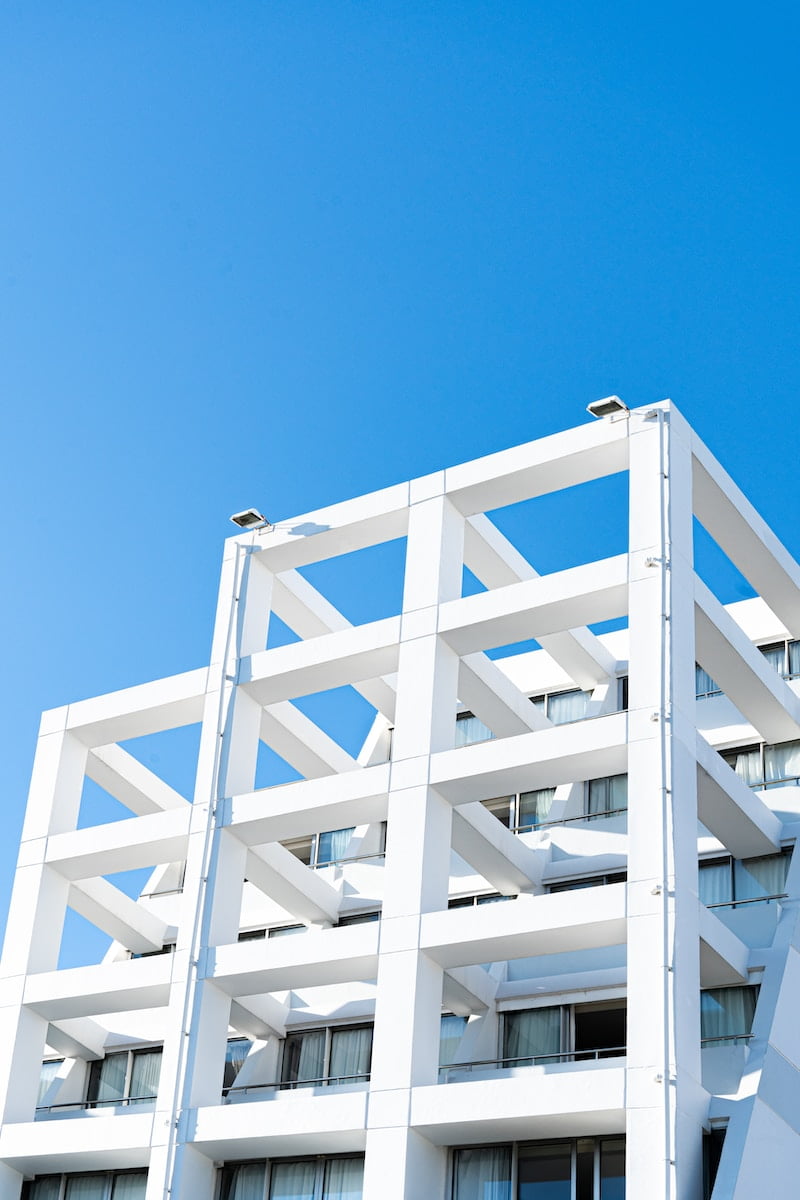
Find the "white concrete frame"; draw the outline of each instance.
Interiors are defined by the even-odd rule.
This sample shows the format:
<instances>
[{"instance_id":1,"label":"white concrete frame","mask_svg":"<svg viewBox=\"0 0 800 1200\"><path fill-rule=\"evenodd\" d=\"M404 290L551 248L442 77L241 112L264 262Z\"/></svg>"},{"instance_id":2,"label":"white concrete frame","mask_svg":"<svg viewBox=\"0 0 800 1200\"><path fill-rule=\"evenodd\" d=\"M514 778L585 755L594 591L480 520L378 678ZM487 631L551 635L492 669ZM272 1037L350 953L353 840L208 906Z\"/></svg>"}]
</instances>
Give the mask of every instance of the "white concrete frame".
<instances>
[{"instance_id":1,"label":"white concrete frame","mask_svg":"<svg viewBox=\"0 0 800 1200\"><path fill-rule=\"evenodd\" d=\"M43 714L0 975L0 1198L17 1200L24 1179L51 1173L148 1167L147 1200L213 1200L219 1163L310 1154L364 1153L364 1200L448 1200L451 1146L625 1134L628 1200L700 1200L702 1133L728 1123L714 1199L749 1200L770 1183L788 1195L800 1166L800 1035L793 1008L800 996L797 866L760 927L699 904L697 851L744 858L775 853L796 837L800 788L752 791L715 752L725 746L800 740L799 689L776 674L753 644L800 636L800 569L668 401L580 427L231 539L226 544L209 666ZM606 1001L627 996L627 1056L509 1070L490 1067L454 1082L438 1082L440 1011L469 1016L457 1062L497 1060L499 1017L511 1008ZM485 513L624 470L629 473L628 553L541 577ZM304 566L398 538L407 539L402 611L355 627L301 574ZM288 1029L316 1028L374 1019L370 1083L288 1090L264 1088L279 1078L281 1043ZM726 1091L715 1090L700 1039L700 987L761 983L753 1035ZM88 1064L114 1049L164 1044L156 1101L131 1110L83 1108ZM118 743L197 722L202 726L194 796L182 797ZM353 686L376 711L372 732L355 759L298 709L296 698L342 686ZM694 573L692 516L704 525L761 598L725 608ZM515 836L480 801L555 786L551 826ZM114 939L104 963L60 971L56 967L67 906ZM582 821L584 781L628 772L629 820ZM351 826L354 861L312 870L280 843ZM556 727L527 698L572 687L591 692L587 720ZM83 778L91 778L130 810L129 819L79 829ZM267 743L303 776L298 783L255 789L259 741ZM238 1034L253 1041L236 1086L254 1088L221 1102L225 1041ZM546 895L549 882L627 868L627 882ZM136 866L154 869L145 895L131 900L104 877ZM456 713L477 714L495 738L455 749ZM515 902L448 911L448 895L493 892L518 897ZM36 1119L39 1063L56 1055L65 1059ZM241 928L305 925L296 937L237 942ZM720 684L725 696L695 702L695 660ZM297 633L298 642L265 650L271 612ZM542 649L498 661L484 651L532 638ZM381 921L337 929L340 915L380 907ZM627 615L628 630L596 637L588 626ZM488 590L462 597L465 564ZM628 676L628 711L619 711L617 680Z\"/></svg>"}]
</instances>

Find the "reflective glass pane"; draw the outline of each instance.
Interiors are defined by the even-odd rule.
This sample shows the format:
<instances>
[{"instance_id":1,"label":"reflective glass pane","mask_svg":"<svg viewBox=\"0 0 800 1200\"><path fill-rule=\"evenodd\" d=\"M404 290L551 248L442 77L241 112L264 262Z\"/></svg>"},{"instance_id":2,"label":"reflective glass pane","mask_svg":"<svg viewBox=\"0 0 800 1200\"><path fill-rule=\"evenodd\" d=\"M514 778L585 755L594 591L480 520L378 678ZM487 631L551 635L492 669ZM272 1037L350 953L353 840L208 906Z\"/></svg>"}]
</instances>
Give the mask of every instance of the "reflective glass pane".
<instances>
[{"instance_id":1,"label":"reflective glass pane","mask_svg":"<svg viewBox=\"0 0 800 1200\"><path fill-rule=\"evenodd\" d=\"M780 854L744 860L737 860L734 865L735 879L735 893L736 899L754 898L779 895L784 891L789 859L790 857Z\"/></svg>"},{"instance_id":2,"label":"reflective glass pane","mask_svg":"<svg viewBox=\"0 0 800 1200\"><path fill-rule=\"evenodd\" d=\"M795 676L800 674L800 641L790 641L788 647L788 667L790 676Z\"/></svg>"},{"instance_id":3,"label":"reflective glass pane","mask_svg":"<svg viewBox=\"0 0 800 1200\"><path fill-rule=\"evenodd\" d=\"M322 864L338 861L346 856L349 843L354 831L354 826L342 829L319 833L316 862Z\"/></svg>"},{"instance_id":4,"label":"reflective glass pane","mask_svg":"<svg viewBox=\"0 0 800 1200\"><path fill-rule=\"evenodd\" d=\"M29 1185L28 1200L59 1200L61 1185L61 1176L50 1176L33 1181Z\"/></svg>"},{"instance_id":5,"label":"reflective glass pane","mask_svg":"<svg viewBox=\"0 0 800 1200\"><path fill-rule=\"evenodd\" d=\"M699 863L698 892L700 901L706 905L724 904L732 901L732 873L730 859Z\"/></svg>"},{"instance_id":6,"label":"reflective glass pane","mask_svg":"<svg viewBox=\"0 0 800 1200\"><path fill-rule=\"evenodd\" d=\"M153 1050L136 1052L133 1056L129 1089L129 1095L132 1100L139 1099L143 1100L155 1098L157 1094L159 1081L162 1056L162 1051L160 1047Z\"/></svg>"},{"instance_id":7,"label":"reflective glass pane","mask_svg":"<svg viewBox=\"0 0 800 1200\"><path fill-rule=\"evenodd\" d=\"M362 1078L370 1074L372 1036L373 1030L372 1025L334 1030L331 1035L331 1046L329 1070L328 1074L332 1080L339 1079L345 1081L349 1078Z\"/></svg>"},{"instance_id":8,"label":"reflective glass pane","mask_svg":"<svg viewBox=\"0 0 800 1200\"><path fill-rule=\"evenodd\" d=\"M697 698L699 698L720 693L718 686L708 673L700 666L696 665L695 672L696 694Z\"/></svg>"},{"instance_id":9,"label":"reflective glass pane","mask_svg":"<svg viewBox=\"0 0 800 1200\"><path fill-rule=\"evenodd\" d=\"M720 1041L744 1036L750 1034L756 1003L758 988L751 986L707 989L701 992L701 1038Z\"/></svg>"},{"instance_id":10,"label":"reflective glass pane","mask_svg":"<svg viewBox=\"0 0 800 1200\"><path fill-rule=\"evenodd\" d=\"M128 1052L107 1054L104 1059L92 1064L88 1097L88 1101L109 1102L119 1100L124 1097L128 1062Z\"/></svg>"},{"instance_id":11,"label":"reflective glass pane","mask_svg":"<svg viewBox=\"0 0 800 1200\"><path fill-rule=\"evenodd\" d=\"M555 788L546 788L529 792L521 793L519 797L519 810L518 823L520 827L536 827L548 818L555 794Z\"/></svg>"},{"instance_id":12,"label":"reflective glass pane","mask_svg":"<svg viewBox=\"0 0 800 1200\"><path fill-rule=\"evenodd\" d=\"M518 1157L518 1175L519 1181L518 1200L571 1200L572 1188L572 1154L570 1145L558 1144L552 1145L520 1147Z\"/></svg>"},{"instance_id":13,"label":"reflective glass pane","mask_svg":"<svg viewBox=\"0 0 800 1200\"><path fill-rule=\"evenodd\" d=\"M454 1177L453 1200L511 1200L511 1149L506 1145L474 1149L470 1148L456 1151L454 1159Z\"/></svg>"},{"instance_id":14,"label":"reflective glass pane","mask_svg":"<svg viewBox=\"0 0 800 1200\"><path fill-rule=\"evenodd\" d=\"M316 1172L316 1166L314 1161L272 1163L270 1173L270 1187L269 1196L270 1200L314 1200L314 1187Z\"/></svg>"},{"instance_id":15,"label":"reflective glass pane","mask_svg":"<svg viewBox=\"0 0 800 1200\"><path fill-rule=\"evenodd\" d=\"M776 645L759 647L761 653L773 669L779 674L783 674L785 667L785 651L784 642Z\"/></svg>"},{"instance_id":16,"label":"reflective glass pane","mask_svg":"<svg viewBox=\"0 0 800 1200\"><path fill-rule=\"evenodd\" d=\"M623 1139L602 1140L600 1147L600 1200L625 1200L625 1143Z\"/></svg>"},{"instance_id":17,"label":"reflective glass pane","mask_svg":"<svg viewBox=\"0 0 800 1200\"><path fill-rule=\"evenodd\" d=\"M243 1065L252 1045L251 1041L247 1039L232 1039L227 1041L223 1080L223 1088L229 1088L233 1085L237 1076Z\"/></svg>"},{"instance_id":18,"label":"reflective glass pane","mask_svg":"<svg viewBox=\"0 0 800 1200\"><path fill-rule=\"evenodd\" d=\"M60 1059L41 1063L40 1078L37 1099L37 1107L41 1105L53 1082L63 1061Z\"/></svg>"},{"instance_id":19,"label":"reflective glass pane","mask_svg":"<svg viewBox=\"0 0 800 1200\"><path fill-rule=\"evenodd\" d=\"M503 1030L504 1060L510 1065L515 1065L513 1060L523 1060L516 1065L532 1064L543 1057L557 1056L561 1049L561 1008L556 1006L544 1008L505 1013L503 1019Z\"/></svg>"},{"instance_id":20,"label":"reflective glass pane","mask_svg":"<svg viewBox=\"0 0 800 1200\"><path fill-rule=\"evenodd\" d=\"M65 1200L107 1200L108 1175L94 1175L71 1175L66 1178Z\"/></svg>"},{"instance_id":21,"label":"reflective glass pane","mask_svg":"<svg viewBox=\"0 0 800 1200\"><path fill-rule=\"evenodd\" d=\"M454 1062L457 1049L467 1025L467 1017L453 1014L441 1014L439 1064L448 1066Z\"/></svg>"},{"instance_id":22,"label":"reflective glass pane","mask_svg":"<svg viewBox=\"0 0 800 1200\"><path fill-rule=\"evenodd\" d=\"M583 719L586 715L590 694L583 691L578 690L561 693L549 694L547 701L547 716L553 724L561 724Z\"/></svg>"},{"instance_id":23,"label":"reflective glass pane","mask_svg":"<svg viewBox=\"0 0 800 1200\"><path fill-rule=\"evenodd\" d=\"M722 757L741 779L750 786L754 786L763 782L760 748L755 747L724 751Z\"/></svg>"},{"instance_id":24,"label":"reflective glass pane","mask_svg":"<svg viewBox=\"0 0 800 1200\"><path fill-rule=\"evenodd\" d=\"M324 1029L305 1033L288 1035L285 1041L281 1079L285 1082L319 1080L324 1075L324 1065L326 1036Z\"/></svg>"},{"instance_id":25,"label":"reflective glass pane","mask_svg":"<svg viewBox=\"0 0 800 1200\"><path fill-rule=\"evenodd\" d=\"M507 828L511 826L512 820L514 796L507 796L481 802L483 806L495 816L498 821Z\"/></svg>"}]
</instances>

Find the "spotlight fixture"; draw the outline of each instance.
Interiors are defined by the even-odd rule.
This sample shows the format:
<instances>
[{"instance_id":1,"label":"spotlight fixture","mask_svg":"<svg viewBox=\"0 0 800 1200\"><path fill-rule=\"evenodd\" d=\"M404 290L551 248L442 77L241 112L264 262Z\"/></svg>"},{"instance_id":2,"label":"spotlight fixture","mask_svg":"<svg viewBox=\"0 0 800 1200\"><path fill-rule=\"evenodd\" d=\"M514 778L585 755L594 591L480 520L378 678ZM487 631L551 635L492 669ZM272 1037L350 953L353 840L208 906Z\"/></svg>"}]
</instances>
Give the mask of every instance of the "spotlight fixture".
<instances>
[{"instance_id":1,"label":"spotlight fixture","mask_svg":"<svg viewBox=\"0 0 800 1200\"><path fill-rule=\"evenodd\" d=\"M234 514L229 518L235 525L244 530L254 529L269 526L270 522L260 511L254 508L250 508Z\"/></svg>"},{"instance_id":2,"label":"spotlight fixture","mask_svg":"<svg viewBox=\"0 0 800 1200\"><path fill-rule=\"evenodd\" d=\"M613 395L590 403L587 407L587 411L595 418L609 417L619 414L626 414L630 411L627 405L616 395Z\"/></svg>"}]
</instances>

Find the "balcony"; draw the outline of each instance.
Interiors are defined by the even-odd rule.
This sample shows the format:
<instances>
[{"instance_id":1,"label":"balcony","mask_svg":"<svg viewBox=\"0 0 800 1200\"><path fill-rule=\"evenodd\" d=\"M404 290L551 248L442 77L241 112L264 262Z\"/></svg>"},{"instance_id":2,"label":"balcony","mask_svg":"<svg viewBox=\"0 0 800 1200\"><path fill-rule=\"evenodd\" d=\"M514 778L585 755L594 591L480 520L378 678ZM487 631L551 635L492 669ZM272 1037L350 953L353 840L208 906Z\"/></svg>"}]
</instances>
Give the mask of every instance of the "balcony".
<instances>
[{"instance_id":1,"label":"balcony","mask_svg":"<svg viewBox=\"0 0 800 1200\"><path fill-rule=\"evenodd\" d=\"M439 1066L439 1083L463 1082L468 1079L492 1079L501 1071L513 1076L519 1071L534 1066L548 1066L589 1062L596 1062L603 1059L617 1059L626 1057L625 1045L598 1049L579 1050L524 1057L483 1060Z\"/></svg>"}]
</instances>

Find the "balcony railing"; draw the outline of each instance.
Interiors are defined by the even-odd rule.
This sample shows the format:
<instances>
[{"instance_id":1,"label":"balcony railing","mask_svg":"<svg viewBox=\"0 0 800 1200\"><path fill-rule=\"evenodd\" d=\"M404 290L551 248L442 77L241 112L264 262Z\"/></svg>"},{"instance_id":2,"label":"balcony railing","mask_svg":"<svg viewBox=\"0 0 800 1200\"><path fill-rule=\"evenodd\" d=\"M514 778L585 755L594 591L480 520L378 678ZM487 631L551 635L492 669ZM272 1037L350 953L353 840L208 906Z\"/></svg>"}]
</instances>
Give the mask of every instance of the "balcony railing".
<instances>
[{"instance_id":1,"label":"balcony railing","mask_svg":"<svg viewBox=\"0 0 800 1200\"><path fill-rule=\"evenodd\" d=\"M628 808L616 808L590 813L583 813L576 816L564 817L558 819L537 821L529 824L513 826L510 831L517 834L537 831L545 828L564 825L564 824L591 821L618 816L627 816Z\"/></svg>"},{"instance_id":2,"label":"balcony railing","mask_svg":"<svg viewBox=\"0 0 800 1200\"><path fill-rule=\"evenodd\" d=\"M111 1108L130 1107L148 1103L154 1103L157 1097L153 1094L148 1096L129 1097L107 1100L76 1101L59 1104L37 1106L36 1114L71 1111L76 1112L104 1108Z\"/></svg>"},{"instance_id":3,"label":"balcony railing","mask_svg":"<svg viewBox=\"0 0 800 1200\"><path fill-rule=\"evenodd\" d=\"M710 909L733 908L755 904L767 904L771 902L783 900L788 898L788 892L780 893L757 897L750 897L739 899L734 899L709 903L704 906Z\"/></svg>"},{"instance_id":4,"label":"balcony railing","mask_svg":"<svg viewBox=\"0 0 800 1200\"><path fill-rule=\"evenodd\" d=\"M747 1045L753 1037L753 1033L742 1033L738 1034L720 1035L712 1037L701 1038L701 1048L707 1048L722 1045Z\"/></svg>"},{"instance_id":5,"label":"balcony railing","mask_svg":"<svg viewBox=\"0 0 800 1200\"><path fill-rule=\"evenodd\" d=\"M231 1097L246 1096L252 1093L262 1093L267 1091L284 1090L294 1090L311 1087L330 1087L341 1086L354 1083L368 1082L370 1078L370 1072L336 1076L327 1076L314 1079L279 1081L262 1084L254 1084L238 1086L234 1085L228 1088L224 1088L222 1093L223 1103L231 1103Z\"/></svg>"},{"instance_id":6,"label":"balcony railing","mask_svg":"<svg viewBox=\"0 0 800 1200\"><path fill-rule=\"evenodd\" d=\"M380 851L367 854L336 858L318 862L312 862L307 865L313 870L320 870L327 867L346 865L353 863L362 862L373 860L377 862L381 862L385 860L385 851Z\"/></svg>"},{"instance_id":7,"label":"balcony railing","mask_svg":"<svg viewBox=\"0 0 800 1200\"><path fill-rule=\"evenodd\" d=\"M617 1058L626 1056L626 1046L571 1051L545 1055L540 1055L450 1064L439 1068L439 1083L446 1083L459 1076L479 1072L543 1065L589 1061L596 1061L607 1058Z\"/></svg>"}]
</instances>

